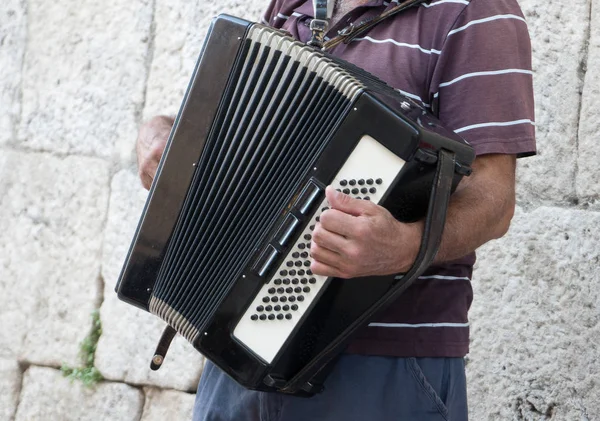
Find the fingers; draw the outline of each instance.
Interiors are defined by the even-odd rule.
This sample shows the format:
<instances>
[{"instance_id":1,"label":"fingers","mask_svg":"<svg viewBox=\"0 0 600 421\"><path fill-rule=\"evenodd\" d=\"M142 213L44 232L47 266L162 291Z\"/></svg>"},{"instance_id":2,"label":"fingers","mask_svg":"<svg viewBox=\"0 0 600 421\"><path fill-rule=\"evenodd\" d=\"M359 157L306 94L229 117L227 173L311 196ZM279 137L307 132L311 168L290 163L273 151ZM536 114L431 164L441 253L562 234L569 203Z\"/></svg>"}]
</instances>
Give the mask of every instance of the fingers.
<instances>
[{"instance_id":1,"label":"fingers","mask_svg":"<svg viewBox=\"0 0 600 421\"><path fill-rule=\"evenodd\" d=\"M151 177L147 174L145 173L139 173L140 179L143 187L147 190L149 190L151 186L153 179L153 177Z\"/></svg>"},{"instance_id":2,"label":"fingers","mask_svg":"<svg viewBox=\"0 0 600 421\"><path fill-rule=\"evenodd\" d=\"M326 188L326 196L331 208L336 209L347 214L355 216L366 215L371 214L376 206L375 204L369 201L356 199L335 190L331 185Z\"/></svg>"},{"instance_id":3,"label":"fingers","mask_svg":"<svg viewBox=\"0 0 600 421\"><path fill-rule=\"evenodd\" d=\"M330 277L349 278L337 268L320 262L319 261L313 260L310 268L313 273L317 275L325 276Z\"/></svg>"},{"instance_id":4,"label":"fingers","mask_svg":"<svg viewBox=\"0 0 600 421\"><path fill-rule=\"evenodd\" d=\"M315 228L312 233L312 243L324 248L340 254L348 247L348 241L346 237L345 230L349 225L343 222L344 219L349 218L355 218L337 211L329 210L323 214L320 223L316 224ZM322 218L326 213L328 214L328 218ZM336 217L338 213L340 218ZM338 226L342 228L337 229Z\"/></svg>"},{"instance_id":5,"label":"fingers","mask_svg":"<svg viewBox=\"0 0 600 421\"><path fill-rule=\"evenodd\" d=\"M328 265L335 266L338 261L342 260L340 254L324 247L313 241L311 244L310 254L312 259Z\"/></svg>"},{"instance_id":6,"label":"fingers","mask_svg":"<svg viewBox=\"0 0 600 421\"><path fill-rule=\"evenodd\" d=\"M142 125L139 131L138 137L136 141L136 152L138 161L139 175L143 186L147 189L149 189L156 172L167 142L174 120L173 118L166 116L156 116Z\"/></svg>"}]
</instances>

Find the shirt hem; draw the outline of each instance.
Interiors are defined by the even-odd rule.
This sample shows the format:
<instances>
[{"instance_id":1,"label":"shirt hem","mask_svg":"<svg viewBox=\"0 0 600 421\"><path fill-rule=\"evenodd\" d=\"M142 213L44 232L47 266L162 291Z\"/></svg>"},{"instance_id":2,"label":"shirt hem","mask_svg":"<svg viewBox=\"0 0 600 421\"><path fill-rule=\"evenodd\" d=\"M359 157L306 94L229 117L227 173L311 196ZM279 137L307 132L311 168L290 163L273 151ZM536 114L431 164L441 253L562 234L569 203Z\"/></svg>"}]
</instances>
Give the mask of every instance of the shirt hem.
<instances>
[{"instance_id":1,"label":"shirt hem","mask_svg":"<svg viewBox=\"0 0 600 421\"><path fill-rule=\"evenodd\" d=\"M344 352L350 354L369 355L406 358L411 357L423 358L430 357L446 357L461 358L465 356L469 353L469 344L464 342L452 343L445 342L441 343L429 342L410 343L399 341L394 341L374 339L370 338L367 342L356 342L351 344Z\"/></svg>"}]
</instances>

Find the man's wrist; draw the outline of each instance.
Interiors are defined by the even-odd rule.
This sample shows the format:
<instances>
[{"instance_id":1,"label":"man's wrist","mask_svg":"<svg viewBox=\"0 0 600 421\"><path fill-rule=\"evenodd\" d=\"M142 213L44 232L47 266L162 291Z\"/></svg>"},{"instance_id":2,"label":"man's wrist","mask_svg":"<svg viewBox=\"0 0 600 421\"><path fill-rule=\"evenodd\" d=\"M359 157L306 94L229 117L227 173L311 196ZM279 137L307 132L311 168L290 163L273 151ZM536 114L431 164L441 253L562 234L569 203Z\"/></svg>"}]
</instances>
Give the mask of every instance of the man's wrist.
<instances>
[{"instance_id":1,"label":"man's wrist","mask_svg":"<svg viewBox=\"0 0 600 421\"><path fill-rule=\"evenodd\" d=\"M396 273L406 273L413 265L420 249L424 227L424 221L419 221L412 223L403 223L398 221L397 223L399 248L400 252Z\"/></svg>"}]
</instances>

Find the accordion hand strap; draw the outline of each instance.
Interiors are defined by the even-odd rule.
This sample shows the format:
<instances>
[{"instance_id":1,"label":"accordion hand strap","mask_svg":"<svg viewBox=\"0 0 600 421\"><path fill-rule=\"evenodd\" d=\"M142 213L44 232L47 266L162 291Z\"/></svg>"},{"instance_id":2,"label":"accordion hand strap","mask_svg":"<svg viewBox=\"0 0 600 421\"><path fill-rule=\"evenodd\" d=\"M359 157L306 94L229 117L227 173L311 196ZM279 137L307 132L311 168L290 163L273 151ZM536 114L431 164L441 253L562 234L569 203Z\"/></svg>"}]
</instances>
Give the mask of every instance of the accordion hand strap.
<instances>
[{"instance_id":1,"label":"accordion hand strap","mask_svg":"<svg viewBox=\"0 0 600 421\"><path fill-rule=\"evenodd\" d=\"M160 368L165 358L170 345L174 337L177 333L175 329L168 325L167 325L164 330L156 349L150 365L150 368L155 371Z\"/></svg>"},{"instance_id":2,"label":"accordion hand strap","mask_svg":"<svg viewBox=\"0 0 600 421\"><path fill-rule=\"evenodd\" d=\"M449 201L451 194L456 162L454 153L442 149L439 153L436 173L431 191L430 198L421 245L416 259L409 271L382 297L377 301L345 330L327 347L292 378L281 390L286 393L293 393L299 390L304 390L308 392L318 392L322 387L322 382L331 368L330 364L343 350L354 332L368 324L378 313L386 308L391 304L432 264L441 242Z\"/></svg>"}]
</instances>

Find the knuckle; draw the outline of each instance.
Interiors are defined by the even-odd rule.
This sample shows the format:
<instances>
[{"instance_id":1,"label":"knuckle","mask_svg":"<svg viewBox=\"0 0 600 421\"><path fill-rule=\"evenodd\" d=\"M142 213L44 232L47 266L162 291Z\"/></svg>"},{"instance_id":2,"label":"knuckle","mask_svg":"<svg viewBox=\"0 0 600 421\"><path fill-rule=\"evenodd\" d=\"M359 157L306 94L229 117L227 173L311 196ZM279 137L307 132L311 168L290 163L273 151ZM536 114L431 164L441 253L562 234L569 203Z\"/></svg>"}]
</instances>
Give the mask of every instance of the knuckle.
<instances>
[{"instance_id":1,"label":"knuckle","mask_svg":"<svg viewBox=\"0 0 600 421\"><path fill-rule=\"evenodd\" d=\"M364 222L359 219L358 223L356 224L355 224L354 228L356 235L362 238L366 237L369 233L370 231L368 227Z\"/></svg>"},{"instance_id":2,"label":"knuckle","mask_svg":"<svg viewBox=\"0 0 600 421\"><path fill-rule=\"evenodd\" d=\"M320 249L316 242L312 240L310 250L310 255L313 257L318 257L318 255L320 251ZM314 236L313 239L314 240Z\"/></svg>"},{"instance_id":3,"label":"knuckle","mask_svg":"<svg viewBox=\"0 0 600 421\"><path fill-rule=\"evenodd\" d=\"M346 254L349 259L350 259L350 263L348 263L348 266L352 266L354 264L351 262L355 262L359 260L362 256L362 252L360 248L355 246L353 247L349 247Z\"/></svg>"},{"instance_id":4,"label":"knuckle","mask_svg":"<svg viewBox=\"0 0 600 421\"><path fill-rule=\"evenodd\" d=\"M152 146L150 148L149 153L153 160L159 160L163 153L165 145L165 143L162 138L157 142L153 142Z\"/></svg>"},{"instance_id":5,"label":"knuckle","mask_svg":"<svg viewBox=\"0 0 600 421\"><path fill-rule=\"evenodd\" d=\"M320 222L318 225L317 223L312 233L312 244L318 243L322 241L323 233L323 227L322 229Z\"/></svg>"},{"instance_id":6,"label":"knuckle","mask_svg":"<svg viewBox=\"0 0 600 421\"><path fill-rule=\"evenodd\" d=\"M340 195L340 201L343 205L347 205L352 202L350 201L352 200L351 196L345 194L341 194L343 195Z\"/></svg>"},{"instance_id":7,"label":"knuckle","mask_svg":"<svg viewBox=\"0 0 600 421\"><path fill-rule=\"evenodd\" d=\"M335 213L336 211L332 209L326 209L320 216L320 224L322 224L326 227L330 224L335 217Z\"/></svg>"}]
</instances>

